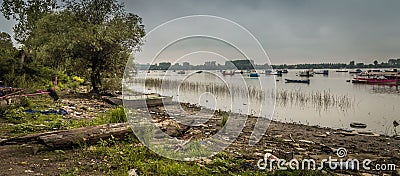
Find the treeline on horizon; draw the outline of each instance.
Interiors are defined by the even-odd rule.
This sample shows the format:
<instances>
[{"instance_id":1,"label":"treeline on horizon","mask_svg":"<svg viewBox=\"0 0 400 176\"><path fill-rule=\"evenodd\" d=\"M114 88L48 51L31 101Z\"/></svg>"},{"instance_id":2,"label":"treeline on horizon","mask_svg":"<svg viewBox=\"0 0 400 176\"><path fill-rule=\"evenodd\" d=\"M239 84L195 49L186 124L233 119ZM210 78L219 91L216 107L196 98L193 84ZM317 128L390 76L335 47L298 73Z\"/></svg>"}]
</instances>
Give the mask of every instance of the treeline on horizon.
<instances>
[{"instance_id":1,"label":"treeline on horizon","mask_svg":"<svg viewBox=\"0 0 400 176\"><path fill-rule=\"evenodd\" d=\"M309 64L295 64L289 65L285 64L277 65L273 65L271 66L275 69L345 69L366 68L400 68L400 59L390 59L386 62L382 62L380 63L376 60L372 63L368 64L362 63L355 63L355 61L351 61L349 64L341 63L329 63Z\"/></svg>"},{"instance_id":2,"label":"treeline on horizon","mask_svg":"<svg viewBox=\"0 0 400 176\"><path fill-rule=\"evenodd\" d=\"M234 63L226 62L225 65L217 64L214 62L207 62L203 65L191 65L187 62L181 65L179 64L172 65L172 64L168 62L163 62L158 64L148 65L150 64L145 65L141 64L136 65L139 70L223 70L236 69L243 70L256 69L260 70L271 69L271 67L274 69L344 69L367 68L400 68L400 59L390 59L386 62L379 63L376 59L373 63L368 64L362 63L355 63L355 61L351 61L349 64L343 63L325 63L303 64L297 64L289 65L285 64L279 65L273 65L269 66L268 64L260 65L255 64L250 60L238 60ZM235 62L234 60L230 62Z\"/></svg>"}]
</instances>

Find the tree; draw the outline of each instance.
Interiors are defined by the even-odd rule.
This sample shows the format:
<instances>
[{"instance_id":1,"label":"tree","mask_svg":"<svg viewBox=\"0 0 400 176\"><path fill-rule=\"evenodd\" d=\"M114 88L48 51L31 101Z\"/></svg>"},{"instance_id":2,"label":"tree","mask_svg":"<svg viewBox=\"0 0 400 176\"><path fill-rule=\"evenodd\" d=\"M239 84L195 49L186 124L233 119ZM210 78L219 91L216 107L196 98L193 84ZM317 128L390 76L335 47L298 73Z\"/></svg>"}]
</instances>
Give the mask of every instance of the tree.
<instances>
[{"instance_id":1,"label":"tree","mask_svg":"<svg viewBox=\"0 0 400 176\"><path fill-rule=\"evenodd\" d=\"M24 44L25 40L30 36L31 30L35 27L35 23L45 15L49 13L58 8L56 0L4 0L2 4L1 11L6 19L10 20L11 18L16 20L18 23L14 27L15 39L20 43Z\"/></svg>"},{"instance_id":2,"label":"tree","mask_svg":"<svg viewBox=\"0 0 400 176\"><path fill-rule=\"evenodd\" d=\"M18 54L18 50L14 47L12 42L11 37L8 33L4 32L3 32L0 35L0 81L4 81L7 85L8 84L15 78L15 73L18 67L19 67L17 58L16 58Z\"/></svg>"},{"instance_id":3,"label":"tree","mask_svg":"<svg viewBox=\"0 0 400 176\"><path fill-rule=\"evenodd\" d=\"M376 60L373 62L375 66L377 66L379 62Z\"/></svg>"},{"instance_id":4,"label":"tree","mask_svg":"<svg viewBox=\"0 0 400 176\"><path fill-rule=\"evenodd\" d=\"M11 37L8 33L4 32L1 32L0 35L0 48L5 49L3 48L8 48L8 49L13 47L13 43L12 42Z\"/></svg>"},{"instance_id":5,"label":"tree","mask_svg":"<svg viewBox=\"0 0 400 176\"><path fill-rule=\"evenodd\" d=\"M50 66L58 63L62 64L55 66L59 69L70 69L72 72L81 74L90 78L94 93L98 92L104 78L122 77L125 65L132 51L137 50L142 43L142 39L145 34L141 18L134 14L125 12L123 5L119 4L115 1L111 0L87 0L77 1L65 1L64 10L46 15L41 19L37 21L36 27L32 31L31 35L27 43L34 48L42 62Z\"/></svg>"},{"instance_id":6,"label":"tree","mask_svg":"<svg viewBox=\"0 0 400 176\"><path fill-rule=\"evenodd\" d=\"M354 68L355 66L355 61L350 61L349 66L349 68Z\"/></svg>"}]
</instances>

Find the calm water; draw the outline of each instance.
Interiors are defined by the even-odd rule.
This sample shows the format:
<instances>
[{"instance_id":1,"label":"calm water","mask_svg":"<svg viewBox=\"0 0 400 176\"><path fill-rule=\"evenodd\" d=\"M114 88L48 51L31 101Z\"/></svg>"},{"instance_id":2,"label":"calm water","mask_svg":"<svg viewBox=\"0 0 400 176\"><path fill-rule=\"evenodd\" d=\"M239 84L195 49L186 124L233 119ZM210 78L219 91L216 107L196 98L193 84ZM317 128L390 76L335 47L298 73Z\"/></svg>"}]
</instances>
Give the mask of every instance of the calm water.
<instances>
[{"instance_id":1,"label":"calm water","mask_svg":"<svg viewBox=\"0 0 400 176\"><path fill-rule=\"evenodd\" d=\"M187 71L185 75L180 75L175 72L157 72L147 73L141 72L135 77L133 82L128 84L129 88L146 93L155 92L174 97L175 101L194 103L210 108L228 110L239 113L248 114L253 114L258 116L272 118L275 120L286 122L294 122L311 125L317 125L325 127L350 129L349 124L353 122L358 122L368 124L367 128L362 131L368 130L382 134L393 134L393 120L400 120L400 107L398 104L400 101L400 93L395 87L346 83L346 80L352 79L353 75L346 73L336 73L335 70L330 70L329 76L319 75L310 78L311 84L289 83L285 83L284 78L301 79L295 75L301 70L289 70L288 74L278 77L261 74L259 78L253 78L243 77L238 74L231 76L223 76L219 71L205 72L199 74L192 71ZM143 81L145 78L149 80L165 80L162 84L153 82L144 86Z\"/></svg>"}]
</instances>

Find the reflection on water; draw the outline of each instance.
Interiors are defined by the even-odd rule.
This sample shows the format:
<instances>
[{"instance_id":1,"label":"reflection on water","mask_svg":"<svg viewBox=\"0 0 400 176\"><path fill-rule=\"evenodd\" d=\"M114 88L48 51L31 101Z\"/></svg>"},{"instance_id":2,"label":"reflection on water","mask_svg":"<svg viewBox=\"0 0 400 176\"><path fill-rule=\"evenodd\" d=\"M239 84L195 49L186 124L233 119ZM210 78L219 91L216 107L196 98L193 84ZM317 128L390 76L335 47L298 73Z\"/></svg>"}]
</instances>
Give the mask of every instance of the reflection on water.
<instances>
[{"instance_id":1,"label":"reflection on water","mask_svg":"<svg viewBox=\"0 0 400 176\"><path fill-rule=\"evenodd\" d=\"M174 73L154 72L149 74L141 73L135 78L131 80L128 87L137 91L146 92L156 92L166 95L173 96L175 101L187 102L197 104L211 108L220 109L241 113L257 115L261 117L270 117L273 111L275 112L272 118L279 121L292 122L336 128L341 128L350 129L349 124L353 122L358 122L368 124L367 130L371 130L383 134L393 134L394 130L392 122L395 120L399 121L400 107L397 105L400 100L400 94L398 88L394 87L353 84L345 82L353 77L350 73L337 73L331 70L329 76L321 75L316 75L310 78L311 84L286 84L284 78L299 79L295 74L300 70L289 70L289 74L279 77L263 75L259 78L254 79L248 78L244 78L240 75L228 76L223 76L218 72L197 74L181 75Z\"/></svg>"}]
</instances>

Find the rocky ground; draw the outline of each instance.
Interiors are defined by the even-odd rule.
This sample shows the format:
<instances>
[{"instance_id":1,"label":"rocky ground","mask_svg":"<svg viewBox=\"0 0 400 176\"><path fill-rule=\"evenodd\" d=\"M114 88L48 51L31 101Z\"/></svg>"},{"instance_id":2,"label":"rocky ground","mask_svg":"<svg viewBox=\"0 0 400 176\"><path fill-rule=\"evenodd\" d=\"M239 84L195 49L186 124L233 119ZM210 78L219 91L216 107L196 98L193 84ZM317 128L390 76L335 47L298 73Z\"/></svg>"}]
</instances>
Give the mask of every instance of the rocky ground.
<instances>
[{"instance_id":1,"label":"rocky ground","mask_svg":"<svg viewBox=\"0 0 400 176\"><path fill-rule=\"evenodd\" d=\"M336 170L334 173L350 174L360 173L369 174L377 174L400 175L400 137L390 137L360 130L348 131L350 130L338 130L313 126L308 126L300 124L286 123L271 121L266 132L260 141L254 146L249 145L250 136L254 130L254 126L258 118L249 116L245 126L239 136L225 151L238 158L246 159L254 169L257 169L257 162L264 157L265 153L270 153L280 158L288 161L294 158L299 160L306 159L314 159L318 165L325 159L331 158L346 161L349 159L357 159L361 163L366 159L372 160L371 168L375 168L375 164L395 164L397 169L393 171L364 170L360 164L361 172ZM163 130L170 135L183 139L188 139L194 136L199 139L208 137L215 134L222 128L221 123L222 117L220 113L216 112L204 125L188 128L186 126L171 122L176 117L171 118L162 106L149 109L157 123L169 125L160 125ZM202 108L192 106L187 104L183 104L185 110L194 114ZM341 148L347 149L347 155L343 158L337 157L337 150ZM171 106L166 110L171 111Z\"/></svg>"},{"instance_id":2,"label":"rocky ground","mask_svg":"<svg viewBox=\"0 0 400 176\"><path fill-rule=\"evenodd\" d=\"M250 136L253 131L257 118L250 116L239 136L224 152L238 159L245 159L249 168L258 169L257 162L264 157L265 153L270 153L279 158L283 158L289 160L293 158L300 159L314 159L319 162L330 157L337 158L336 150L340 148L347 148L347 155L344 159L357 159L361 161L365 159L369 159L373 161L373 165L378 164L395 164L398 168L394 171L387 171L383 172L374 170L348 171L335 170L330 173L349 175L357 174L400 175L400 139L395 137L389 137L368 133L342 130L338 130L298 124L275 122L274 121L269 124L267 131L263 136L259 143L254 146L249 145ZM62 150L50 151L42 146L28 145L21 146L0 146L0 175L58 175L62 170L67 169L71 161L69 157L77 150ZM223 112L214 112L212 117L203 125L190 126L178 124L176 118L176 114L171 115L165 112L165 107L153 107L148 110L152 116L154 121L164 131L170 135L182 139L200 139L208 137L219 131L222 127ZM75 95L71 96L63 96L60 104L56 105L67 110L69 114L66 118L83 118L87 119L94 118L98 113L107 111L111 106L97 97L80 96ZM193 114L201 110L201 108L187 104L183 104L183 109L187 112ZM1 133L1 138L5 138L7 134ZM208 160L204 160L202 164L207 164ZM8 124L1 123L2 128Z\"/></svg>"}]
</instances>

